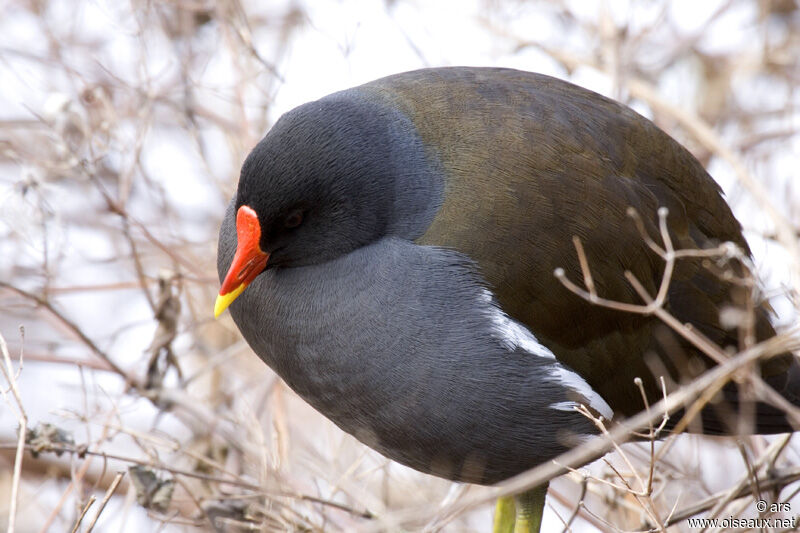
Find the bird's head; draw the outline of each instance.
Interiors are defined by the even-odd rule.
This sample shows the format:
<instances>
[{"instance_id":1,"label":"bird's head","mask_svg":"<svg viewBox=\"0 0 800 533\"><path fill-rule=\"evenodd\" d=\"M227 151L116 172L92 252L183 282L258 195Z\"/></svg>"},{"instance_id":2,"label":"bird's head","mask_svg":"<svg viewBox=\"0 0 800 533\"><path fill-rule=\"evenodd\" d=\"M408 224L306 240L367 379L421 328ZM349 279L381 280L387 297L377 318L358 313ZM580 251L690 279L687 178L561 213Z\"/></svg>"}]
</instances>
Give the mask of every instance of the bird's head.
<instances>
[{"instance_id":1,"label":"bird's head","mask_svg":"<svg viewBox=\"0 0 800 533\"><path fill-rule=\"evenodd\" d=\"M424 165L424 151L398 120L397 113L364 100L333 96L303 105L283 116L249 154L242 167L235 203L237 247L233 260L223 281L215 306L215 316L219 316L260 273L269 268L289 268L326 262L392 233L403 233L409 225L400 220L415 215L398 205L396 180L405 172L420 174L418 166Z\"/></svg>"}]
</instances>

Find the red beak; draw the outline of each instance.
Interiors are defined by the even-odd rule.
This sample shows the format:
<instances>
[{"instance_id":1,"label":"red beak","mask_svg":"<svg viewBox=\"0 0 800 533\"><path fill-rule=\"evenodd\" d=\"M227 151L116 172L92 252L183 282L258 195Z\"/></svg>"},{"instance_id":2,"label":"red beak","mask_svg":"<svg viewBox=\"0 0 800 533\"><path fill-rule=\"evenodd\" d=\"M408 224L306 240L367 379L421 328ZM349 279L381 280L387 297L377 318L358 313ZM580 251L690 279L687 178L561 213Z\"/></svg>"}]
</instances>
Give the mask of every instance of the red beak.
<instances>
[{"instance_id":1,"label":"red beak","mask_svg":"<svg viewBox=\"0 0 800 533\"><path fill-rule=\"evenodd\" d=\"M261 229L257 215L251 207L244 205L238 209L236 218L237 234L237 250L223 282L215 304L214 314L217 318L265 268L269 257L268 253L262 251L260 247Z\"/></svg>"}]
</instances>

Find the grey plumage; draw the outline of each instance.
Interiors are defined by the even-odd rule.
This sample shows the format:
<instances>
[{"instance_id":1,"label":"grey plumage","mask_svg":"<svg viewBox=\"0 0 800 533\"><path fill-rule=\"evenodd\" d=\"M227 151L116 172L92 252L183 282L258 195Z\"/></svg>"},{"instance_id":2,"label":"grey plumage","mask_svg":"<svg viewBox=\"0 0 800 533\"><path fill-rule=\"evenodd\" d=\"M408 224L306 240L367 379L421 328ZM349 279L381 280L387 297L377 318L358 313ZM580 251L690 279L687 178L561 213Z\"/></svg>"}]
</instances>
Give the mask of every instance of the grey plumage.
<instances>
[{"instance_id":1,"label":"grey plumage","mask_svg":"<svg viewBox=\"0 0 800 533\"><path fill-rule=\"evenodd\" d=\"M559 455L576 442L571 437L596 433L592 423L580 413L550 408L552 404L576 400L576 394L549 376L556 361L518 349L511 351L496 333L481 301L484 288L472 262L457 252L415 244L399 238L387 237L320 265L267 270L229 307L233 318L250 346L304 399L346 431L387 456L416 469L460 481L491 484ZM221 279L225 274L236 247L233 203L229 206L221 229L218 268Z\"/></svg>"}]
</instances>

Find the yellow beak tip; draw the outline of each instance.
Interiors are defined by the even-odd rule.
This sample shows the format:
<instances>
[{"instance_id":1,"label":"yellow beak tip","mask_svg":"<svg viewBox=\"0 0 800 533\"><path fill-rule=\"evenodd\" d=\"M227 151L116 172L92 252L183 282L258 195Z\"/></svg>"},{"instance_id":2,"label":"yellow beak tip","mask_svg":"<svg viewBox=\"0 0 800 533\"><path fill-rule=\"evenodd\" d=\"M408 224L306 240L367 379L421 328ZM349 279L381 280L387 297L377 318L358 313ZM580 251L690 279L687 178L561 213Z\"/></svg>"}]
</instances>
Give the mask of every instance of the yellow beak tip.
<instances>
[{"instance_id":1,"label":"yellow beak tip","mask_svg":"<svg viewBox=\"0 0 800 533\"><path fill-rule=\"evenodd\" d=\"M228 305L224 301L223 297L220 295L218 295L215 302L214 309L214 319L218 319L220 315L224 312Z\"/></svg>"},{"instance_id":2,"label":"yellow beak tip","mask_svg":"<svg viewBox=\"0 0 800 533\"><path fill-rule=\"evenodd\" d=\"M225 294L219 294L216 299L214 309L214 315L215 319L219 317L244 290L246 288L246 284L241 284L234 290Z\"/></svg>"}]
</instances>

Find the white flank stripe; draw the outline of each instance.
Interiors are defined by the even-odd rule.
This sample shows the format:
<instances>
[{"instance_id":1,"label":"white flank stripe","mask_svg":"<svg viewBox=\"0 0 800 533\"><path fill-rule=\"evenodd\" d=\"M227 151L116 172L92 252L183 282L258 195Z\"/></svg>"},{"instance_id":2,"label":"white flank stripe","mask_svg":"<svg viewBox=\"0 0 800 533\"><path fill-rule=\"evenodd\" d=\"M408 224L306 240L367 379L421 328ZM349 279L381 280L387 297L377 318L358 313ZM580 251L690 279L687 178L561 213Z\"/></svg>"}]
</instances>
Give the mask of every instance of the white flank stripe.
<instances>
[{"instance_id":1,"label":"white flank stripe","mask_svg":"<svg viewBox=\"0 0 800 533\"><path fill-rule=\"evenodd\" d=\"M538 342L534 335L526 328L506 315L494 302L492 295L488 290L483 290L481 296L481 302L488 305L487 312L494 326L494 330L498 339L510 350L514 350L518 347L532 354L549 359L556 359L550 350Z\"/></svg>"},{"instance_id":2,"label":"white flank stripe","mask_svg":"<svg viewBox=\"0 0 800 533\"><path fill-rule=\"evenodd\" d=\"M493 295L487 290L482 290L480 297L481 304L487 306L487 314L491 319L496 337L511 351L520 348L534 355L553 360L552 368L549 374L554 380L577 393L587 400L589 406L609 420L613 417L613 412L605 400L578 374L560 365L551 351L539 342L529 330L505 314L494 302ZM549 406L557 410L570 411L579 404L575 402L559 402Z\"/></svg>"},{"instance_id":3,"label":"white flank stripe","mask_svg":"<svg viewBox=\"0 0 800 533\"><path fill-rule=\"evenodd\" d=\"M572 401L564 401L551 404L549 407L556 410L571 412L575 411L580 405L579 403Z\"/></svg>"},{"instance_id":4,"label":"white flank stripe","mask_svg":"<svg viewBox=\"0 0 800 533\"><path fill-rule=\"evenodd\" d=\"M608 420L613 419L613 411L604 399L595 391L591 387L580 375L556 363L552 367L550 374L557 381L576 392L588 401L588 405ZM551 407L559 409L553 406L570 402L558 402L560 403L551 405Z\"/></svg>"}]
</instances>

